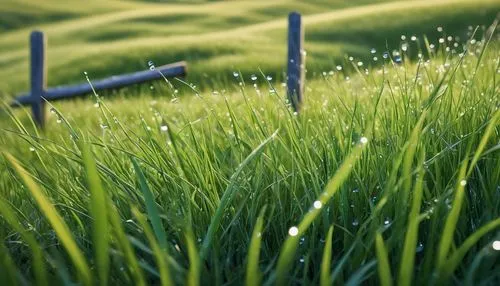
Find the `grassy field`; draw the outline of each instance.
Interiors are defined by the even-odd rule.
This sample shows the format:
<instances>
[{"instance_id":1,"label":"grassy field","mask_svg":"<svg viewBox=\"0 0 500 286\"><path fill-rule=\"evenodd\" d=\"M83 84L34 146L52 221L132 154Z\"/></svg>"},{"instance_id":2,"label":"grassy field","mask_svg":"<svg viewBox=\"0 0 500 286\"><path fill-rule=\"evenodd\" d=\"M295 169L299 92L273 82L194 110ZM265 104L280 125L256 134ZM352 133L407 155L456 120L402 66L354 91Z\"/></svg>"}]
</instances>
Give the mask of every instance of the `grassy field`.
<instances>
[{"instance_id":1,"label":"grassy field","mask_svg":"<svg viewBox=\"0 0 500 286\"><path fill-rule=\"evenodd\" d=\"M28 81L28 44L29 32L35 28L43 30L48 36L48 86L86 81L82 73L86 70L93 79L147 68L147 63L150 59L158 65L186 59L189 64L189 81L208 88L226 88L233 71L238 70L246 74L255 73L259 67L276 79L282 78L286 49L286 17L289 11L298 10L305 14L307 59L310 78L319 71L328 71L344 59L346 54L368 60L371 47L378 50L399 48L401 35L427 35L435 45L439 34L435 27L442 26L447 33L465 40L468 26L490 25L500 9L499 1L489 0L400 1L395 2L379 1L226 1L192 5L182 4L157 4L149 2L137 2L89 1L84 5L56 4L46 1L39 7L15 0L3 0L2 9L11 17L0 17L0 25L6 30L0 34L0 78L9 79L0 81L0 91L9 95L26 90Z\"/></svg>"},{"instance_id":2,"label":"grassy field","mask_svg":"<svg viewBox=\"0 0 500 286\"><path fill-rule=\"evenodd\" d=\"M27 87L27 37L35 25L49 34L49 81L51 85L85 81L84 70L91 80L103 76L146 68L148 59L158 64L185 59L190 66L187 82L165 81L51 105L46 130L36 130L28 115L29 110L4 108L0 115L0 284L165 285L496 285L500 284L500 83L499 33L488 29L500 7L496 1L332 1L233 1L162 4L152 2L92 2L83 5L43 2L36 9L27 1L4 1L0 10L0 89L5 100ZM286 13L294 8L305 13L308 80L301 114L294 113L285 97L287 87L282 84L285 51Z\"/></svg>"}]
</instances>

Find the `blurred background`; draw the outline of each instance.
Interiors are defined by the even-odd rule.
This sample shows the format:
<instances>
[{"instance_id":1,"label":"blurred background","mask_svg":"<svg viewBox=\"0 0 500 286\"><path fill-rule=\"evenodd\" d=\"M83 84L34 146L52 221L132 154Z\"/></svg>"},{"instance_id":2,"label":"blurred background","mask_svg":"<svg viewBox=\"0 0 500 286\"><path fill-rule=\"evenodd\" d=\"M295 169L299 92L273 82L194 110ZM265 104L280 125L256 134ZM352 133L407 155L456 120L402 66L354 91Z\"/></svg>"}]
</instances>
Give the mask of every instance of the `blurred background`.
<instances>
[{"instance_id":1,"label":"blurred background","mask_svg":"<svg viewBox=\"0 0 500 286\"><path fill-rule=\"evenodd\" d=\"M70 1L0 0L0 92L3 98L12 96L19 92L28 90L29 70L29 33L36 28L45 32L48 42L48 86L85 82L84 70L94 79L146 69L149 61L153 61L157 66L182 60L188 63L188 81L193 82L204 88L226 86L235 70L245 73L257 73L259 68L279 81L285 68L287 15L291 10L303 13L305 26L305 46L307 53L307 76L310 77L333 69L349 55L365 62L365 67L377 64L372 53L379 54L383 51L400 50L402 45L425 45L424 34L428 37L427 45L438 45L438 39L443 37L458 49L464 41L472 36L472 32L478 25L480 30L491 24L500 10L500 1L492 0L390 1L342 0L204 1Z\"/></svg>"}]
</instances>

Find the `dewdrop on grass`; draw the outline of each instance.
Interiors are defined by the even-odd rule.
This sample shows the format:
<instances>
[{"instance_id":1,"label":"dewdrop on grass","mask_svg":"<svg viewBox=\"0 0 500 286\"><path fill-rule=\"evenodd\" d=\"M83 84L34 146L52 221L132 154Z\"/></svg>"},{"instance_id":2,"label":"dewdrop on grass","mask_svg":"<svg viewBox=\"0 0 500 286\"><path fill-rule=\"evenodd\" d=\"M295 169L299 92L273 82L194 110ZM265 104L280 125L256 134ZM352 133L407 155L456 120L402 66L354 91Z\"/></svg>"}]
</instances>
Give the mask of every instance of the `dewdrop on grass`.
<instances>
[{"instance_id":1,"label":"dewdrop on grass","mask_svg":"<svg viewBox=\"0 0 500 286\"><path fill-rule=\"evenodd\" d=\"M313 205L315 209L321 209L322 205L322 202L318 200L314 202Z\"/></svg>"},{"instance_id":2,"label":"dewdrop on grass","mask_svg":"<svg viewBox=\"0 0 500 286\"><path fill-rule=\"evenodd\" d=\"M289 235L293 237L298 235L299 230L298 229L298 228L294 226L290 228L288 232Z\"/></svg>"}]
</instances>

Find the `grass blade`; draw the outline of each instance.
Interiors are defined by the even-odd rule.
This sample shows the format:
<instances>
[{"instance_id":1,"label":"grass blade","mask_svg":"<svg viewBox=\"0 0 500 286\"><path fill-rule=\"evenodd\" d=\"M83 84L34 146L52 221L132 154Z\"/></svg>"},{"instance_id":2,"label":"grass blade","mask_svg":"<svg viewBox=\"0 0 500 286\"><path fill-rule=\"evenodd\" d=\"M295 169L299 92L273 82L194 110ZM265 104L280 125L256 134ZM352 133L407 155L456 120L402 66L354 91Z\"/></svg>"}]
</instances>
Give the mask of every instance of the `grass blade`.
<instances>
[{"instance_id":1,"label":"grass blade","mask_svg":"<svg viewBox=\"0 0 500 286\"><path fill-rule=\"evenodd\" d=\"M237 189L235 185L238 178L243 169L255 158L263 151L264 147L274 139L278 133L279 130L276 130L272 135L265 140L250 153L243 161L232 175L229 184L224 192L219 204L212 218L206 235L202 245L200 253L201 259L205 259L208 254L209 250L218 228L223 215L224 211L231 201L233 196Z\"/></svg>"},{"instance_id":2,"label":"grass blade","mask_svg":"<svg viewBox=\"0 0 500 286\"><path fill-rule=\"evenodd\" d=\"M35 182L31 178L28 172L24 168L20 166L16 159L11 155L7 153L3 153L6 157L23 181L37 203L41 211L45 216L51 225L74 264L80 279L86 285L92 285L92 278L90 270L84 256L73 238L70 229L52 204Z\"/></svg>"},{"instance_id":3,"label":"grass blade","mask_svg":"<svg viewBox=\"0 0 500 286\"><path fill-rule=\"evenodd\" d=\"M156 237L153 233L143 214L139 212L136 208L132 207L132 212L138 221L139 225L143 228L144 233L149 241L150 245L156 259L158 271L159 271L161 281L161 285L166 286L173 285L168 267L167 262L165 255L166 255L165 249L161 249Z\"/></svg>"},{"instance_id":4,"label":"grass blade","mask_svg":"<svg viewBox=\"0 0 500 286\"><path fill-rule=\"evenodd\" d=\"M440 271L440 281L444 282L451 276L462 260L465 256L468 250L477 243L477 241L489 232L495 229L500 227L500 217L490 222L483 226L478 230L468 237L462 244L451 256L445 263Z\"/></svg>"},{"instance_id":5,"label":"grass blade","mask_svg":"<svg viewBox=\"0 0 500 286\"><path fill-rule=\"evenodd\" d=\"M106 195L102 186L101 182L93 156L91 149L87 144L82 143L81 147L83 164L85 168L86 174L91 196L90 205L90 213L93 219L93 242L96 264L99 273L100 285L107 285L109 266L109 237L107 234L110 232L108 224L108 220L106 204Z\"/></svg>"},{"instance_id":6,"label":"grass blade","mask_svg":"<svg viewBox=\"0 0 500 286\"><path fill-rule=\"evenodd\" d=\"M3 285L18 285L18 279L16 279L16 277L19 272L14 263L8 251L2 242L1 244L0 242L0 269L3 271L0 271L0 284Z\"/></svg>"},{"instance_id":7,"label":"grass blade","mask_svg":"<svg viewBox=\"0 0 500 286\"><path fill-rule=\"evenodd\" d=\"M448 215L445 224L442 234L437 255L437 266L438 270L443 268L447 256L453 240L453 236L455 232L456 225L460 215L461 208L465 194L464 193L465 179L467 167L467 161L464 161L462 164L460 169L456 186L456 191L451 210Z\"/></svg>"},{"instance_id":8,"label":"grass blade","mask_svg":"<svg viewBox=\"0 0 500 286\"><path fill-rule=\"evenodd\" d=\"M142 171L135 158L131 157L131 158L141 190L143 194L149 219L153 227L154 232L160 246L165 251L167 247L167 238L166 233L161 220L158 209L155 202L153 194L149 188L144 175Z\"/></svg>"},{"instance_id":9,"label":"grass blade","mask_svg":"<svg viewBox=\"0 0 500 286\"><path fill-rule=\"evenodd\" d=\"M424 151L421 152L420 164L413 192L413 197L412 206L408 218L408 224L403 250L401 257L401 263L399 272L398 285L407 286L411 284L414 269L415 251L418 238L419 216L423 194L423 182L425 171L424 173L423 163L425 159L424 155Z\"/></svg>"},{"instance_id":10,"label":"grass blade","mask_svg":"<svg viewBox=\"0 0 500 286\"><path fill-rule=\"evenodd\" d=\"M277 285L285 285L285 278L293 260L298 244L300 238L319 214L321 212L322 206L326 204L340 188L350 174L355 164L360 158L366 144L366 142L362 142L356 146L344 161L335 174L329 181L322 195L317 200L309 212L304 217L293 234L288 236L281 250L276 271Z\"/></svg>"},{"instance_id":11,"label":"grass blade","mask_svg":"<svg viewBox=\"0 0 500 286\"><path fill-rule=\"evenodd\" d=\"M332 249L333 229L333 225L329 228L323 252L321 267L320 280L320 285L323 286L327 286L332 285L331 276L330 277L331 271Z\"/></svg>"},{"instance_id":12,"label":"grass blade","mask_svg":"<svg viewBox=\"0 0 500 286\"><path fill-rule=\"evenodd\" d=\"M385 286L392 286L392 278L390 266L388 258L388 252L385 246L383 238L381 234L377 233L375 242L376 248L376 252L378 267L378 272L380 281L380 285Z\"/></svg>"},{"instance_id":13,"label":"grass blade","mask_svg":"<svg viewBox=\"0 0 500 286\"><path fill-rule=\"evenodd\" d=\"M496 127L498 127L497 123L500 119L500 110L497 110L493 116L485 131L477 148L476 149L475 153L471 162L469 166L469 169L466 176L470 176L484 149L489 139Z\"/></svg>"},{"instance_id":14,"label":"grass blade","mask_svg":"<svg viewBox=\"0 0 500 286\"><path fill-rule=\"evenodd\" d=\"M108 213L110 221L114 234L119 245L124 254L126 261L127 261L128 269L132 275L135 285L142 286L146 285L145 279L138 262L137 257L130 243L127 238L123 229L119 215L112 202L108 197Z\"/></svg>"},{"instance_id":15,"label":"grass blade","mask_svg":"<svg viewBox=\"0 0 500 286\"><path fill-rule=\"evenodd\" d=\"M262 210L261 213L257 219L254 227L247 257L246 280L246 286L255 286L261 284L262 274L259 268L259 261L262 236L263 220L264 210Z\"/></svg>"},{"instance_id":16,"label":"grass blade","mask_svg":"<svg viewBox=\"0 0 500 286\"><path fill-rule=\"evenodd\" d=\"M32 252L33 260L33 268L35 277L38 285L48 285L46 270L43 258L43 251L41 247L32 233L25 230L20 221L18 217L8 203L4 202L4 200L0 197L0 214L7 222L24 240L29 246Z\"/></svg>"},{"instance_id":17,"label":"grass blade","mask_svg":"<svg viewBox=\"0 0 500 286\"><path fill-rule=\"evenodd\" d=\"M194 239L193 231L189 228L186 233L186 242L188 250L189 264L190 264L189 269L187 280L187 285L192 286L196 286L200 285L200 260Z\"/></svg>"}]
</instances>

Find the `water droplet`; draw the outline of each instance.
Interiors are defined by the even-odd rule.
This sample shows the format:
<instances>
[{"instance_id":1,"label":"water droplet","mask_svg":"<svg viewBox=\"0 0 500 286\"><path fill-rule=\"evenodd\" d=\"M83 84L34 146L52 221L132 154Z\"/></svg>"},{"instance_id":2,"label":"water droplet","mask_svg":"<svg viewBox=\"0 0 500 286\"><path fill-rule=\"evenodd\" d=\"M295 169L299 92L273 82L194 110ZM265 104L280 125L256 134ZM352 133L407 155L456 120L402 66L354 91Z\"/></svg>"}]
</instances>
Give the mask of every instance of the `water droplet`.
<instances>
[{"instance_id":1,"label":"water droplet","mask_svg":"<svg viewBox=\"0 0 500 286\"><path fill-rule=\"evenodd\" d=\"M412 36L411 37L411 41L416 41L417 39L418 38L414 35Z\"/></svg>"},{"instance_id":2,"label":"water droplet","mask_svg":"<svg viewBox=\"0 0 500 286\"><path fill-rule=\"evenodd\" d=\"M55 108L50 108L50 113L56 113L56 112Z\"/></svg>"},{"instance_id":3,"label":"water droplet","mask_svg":"<svg viewBox=\"0 0 500 286\"><path fill-rule=\"evenodd\" d=\"M62 120L58 118L56 121L58 124L62 122Z\"/></svg>"},{"instance_id":4,"label":"water droplet","mask_svg":"<svg viewBox=\"0 0 500 286\"><path fill-rule=\"evenodd\" d=\"M373 48L369 51L373 54L377 53L376 52L376 49L374 48Z\"/></svg>"},{"instance_id":5,"label":"water droplet","mask_svg":"<svg viewBox=\"0 0 500 286\"><path fill-rule=\"evenodd\" d=\"M397 55L399 56L395 56L394 59L395 63L400 64L402 63L402 60L401 56Z\"/></svg>"},{"instance_id":6,"label":"water droplet","mask_svg":"<svg viewBox=\"0 0 500 286\"><path fill-rule=\"evenodd\" d=\"M383 54L383 58L386 59L389 57L389 53L388 52L384 52Z\"/></svg>"},{"instance_id":7,"label":"water droplet","mask_svg":"<svg viewBox=\"0 0 500 286\"><path fill-rule=\"evenodd\" d=\"M494 241L492 244L492 248L497 251L500 251L500 241L498 240Z\"/></svg>"},{"instance_id":8,"label":"water droplet","mask_svg":"<svg viewBox=\"0 0 500 286\"><path fill-rule=\"evenodd\" d=\"M302 256L299 260L300 263L304 263L305 260Z\"/></svg>"},{"instance_id":9,"label":"water droplet","mask_svg":"<svg viewBox=\"0 0 500 286\"><path fill-rule=\"evenodd\" d=\"M368 138L364 137L361 137L360 141L361 145L362 143L363 145L368 143Z\"/></svg>"},{"instance_id":10,"label":"water droplet","mask_svg":"<svg viewBox=\"0 0 500 286\"><path fill-rule=\"evenodd\" d=\"M289 235L293 237L298 235L299 230L298 229L298 228L294 226L290 228L288 232Z\"/></svg>"},{"instance_id":11,"label":"water droplet","mask_svg":"<svg viewBox=\"0 0 500 286\"><path fill-rule=\"evenodd\" d=\"M97 101L94 105L95 108L99 108L100 105Z\"/></svg>"},{"instance_id":12,"label":"water droplet","mask_svg":"<svg viewBox=\"0 0 500 286\"><path fill-rule=\"evenodd\" d=\"M298 112L293 112L293 115L296 116L298 115Z\"/></svg>"},{"instance_id":13,"label":"water droplet","mask_svg":"<svg viewBox=\"0 0 500 286\"><path fill-rule=\"evenodd\" d=\"M353 226L358 226L359 225L359 221L356 219L354 219L352 223Z\"/></svg>"},{"instance_id":14,"label":"water droplet","mask_svg":"<svg viewBox=\"0 0 500 286\"><path fill-rule=\"evenodd\" d=\"M168 126L166 125L161 125L160 128L160 130L164 132L168 131Z\"/></svg>"},{"instance_id":15,"label":"water droplet","mask_svg":"<svg viewBox=\"0 0 500 286\"><path fill-rule=\"evenodd\" d=\"M269 75L266 77L267 81L271 81L272 79L273 78Z\"/></svg>"},{"instance_id":16,"label":"water droplet","mask_svg":"<svg viewBox=\"0 0 500 286\"><path fill-rule=\"evenodd\" d=\"M347 59L349 59L349 61L353 61L355 59L351 56Z\"/></svg>"},{"instance_id":17,"label":"water droplet","mask_svg":"<svg viewBox=\"0 0 500 286\"><path fill-rule=\"evenodd\" d=\"M378 61L378 57L374 56L376 57L373 57L373 61Z\"/></svg>"},{"instance_id":18,"label":"water droplet","mask_svg":"<svg viewBox=\"0 0 500 286\"><path fill-rule=\"evenodd\" d=\"M406 40L406 36L405 35L401 35L401 40L404 40L402 41Z\"/></svg>"},{"instance_id":19,"label":"water droplet","mask_svg":"<svg viewBox=\"0 0 500 286\"><path fill-rule=\"evenodd\" d=\"M233 71L233 75L236 79L239 75L239 73L235 71L234 73Z\"/></svg>"},{"instance_id":20,"label":"water droplet","mask_svg":"<svg viewBox=\"0 0 500 286\"><path fill-rule=\"evenodd\" d=\"M465 186L467 183L467 181L465 180L461 180L460 183L461 186Z\"/></svg>"},{"instance_id":21,"label":"water droplet","mask_svg":"<svg viewBox=\"0 0 500 286\"><path fill-rule=\"evenodd\" d=\"M100 124L101 129L106 129L109 127L105 124Z\"/></svg>"},{"instance_id":22,"label":"water droplet","mask_svg":"<svg viewBox=\"0 0 500 286\"><path fill-rule=\"evenodd\" d=\"M416 247L416 253L419 253L423 251L424 250L424 246L422 242L418 242L417 246Z\"/></svg>"},{"instance_id":23,"label":"water droplet","mask_svg":"<svg viewBox=\"0 0 500 286\"><path fill-rule=\"evenodd\" d=\"M318 200L314 202L313 205L315 209L320 209L322 206L322 202Z\"/></svg>"},{"instance_id":24,"label":"water droplet","mask_svg":"<svg viewBox=\"0 0 500 286\"><path fill-rule=\"evenodd\" d=\"M31 147L29 147L29 150L32 152L36 151L35 150L35 148Z\"/></svg>"},{"instance_id":25,"label":"water droplet","mask_svg":"<svg viewBox=\"0 0 500 286\"><path fill-rule=\"evenodd\" d=\"M88 75L87 71L84 71L84 75L87 76Z\"/></svg>"},{"instance_id":26,"label":"water droplet","mask_svg":"<svg viewBox=\"0 0 500 286\"><path fill-rule=\"evenodd\" d=\"M342 70L342 66L341 65L337 65L336 68L339 72L340 71Z\"/></svg>"},{"instance_id":27,"label":"water droplet","mask_svg":"<svg viewBox=\"0 0 500 286\"><path fill-rule=\"evenodd\" d=\"M359 193L359 189L353 189L352 192L355 193Z\"/></svg>"},{"instance_id":28,"label":"water droplet","mask_svg":"<svg viewBox=\"0 0 500 286\"><path fill-rule=\"evenodd\" d=\"M363 66L363 62L359 61L358 63L357 61L357 64L359 67Z\"/></svg>"},{"instance_id":29,"label":"water droplet","mask_svg":"<svg viewBox=\"0 0 500 286\"><path fill-rule=\"evenodd\" d=\"M390 219L388 218L387 217L384 221L384 225L389 225L390 223Z\"/></svg>"},{"instance_id":30,"label":"water droplet","mask_svg":"<svg viewBox=\"0 0 500 286\"><path fill-rule=\"evenodd\" d=\"M445 42L445 39L443 38L439 38L438 42L442 44L443 43Z\"/></svg>"},{"instance_id":31,"label":"water droplet","mask_svg":"<svg viewBox=\"0 0 500 286\"><path fill-rule=\"evenodd\" d=\"M442 32L443 30L444 29L440 26L436 28L438 29L437 30L438 32Z\"/></svg>"},{"instance_id":32,"label":"water droplet","mask_svg":"<svg viewBox=\"0 0 500 286\"><path fill-rule=\"evenodd\" d=\"M254 81L258 80L257 79L257 76L253 74L251 76L251 80Z\"/></svg>"}]
</instances>

